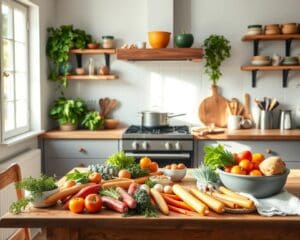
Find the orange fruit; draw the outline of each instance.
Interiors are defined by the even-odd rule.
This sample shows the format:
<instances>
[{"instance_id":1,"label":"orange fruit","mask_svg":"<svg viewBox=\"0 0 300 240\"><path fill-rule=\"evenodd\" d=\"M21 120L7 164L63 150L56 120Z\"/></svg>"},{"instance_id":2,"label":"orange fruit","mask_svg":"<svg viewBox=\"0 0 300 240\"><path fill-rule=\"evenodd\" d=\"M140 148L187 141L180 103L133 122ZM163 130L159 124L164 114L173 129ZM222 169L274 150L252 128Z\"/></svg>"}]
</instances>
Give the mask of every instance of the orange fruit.
<instances>
[{"instance_id":1,"label":"orange fruit","mask_svg":"<svg viewBox=\"0 0 300 240\"><path fill-rule=\"evenodd\" d=\"M245 172L250 172L253 168L253 164L250 160L246 159L244 159L240 161L239 164L239 165L242 169L243 170L247 171Z\"/></svg>"},{"instance_id":2,"label":"orange fruit","mask_svg":"<svg viewBox=\"0 0 300 240\"><path fill-rule=\"evenodd\" d=\"M149 167L150 172L157 172L159 167L157 162L152 162Z\"/></svg>"},{"instance_id":3,"label":"orange fruit","mask_svg":"<svg viewBox=\"0 0 300 240\"><path fill-rule=\"evenodd\" d=\"M145 169L149 168L152 162L150 158L148 157L144 157L140 159L140 163L139 163L141 168L144 169Z\"/></svg>"},{"instance_id":4,"label":"orange fruit","mask_svg":"<svg viewBox=\"0 0 300 240\"><path fill-rule=\"evenodd\" d=\"M79 197L75 197L71 199L69 203L69 210L74 213L79 213L83 212L85 206L84 203L84 198Z\"/></svg>"},{"instance_id":5,"label":"orange fruit","mask_svg":"<svg viewBox=\"0 0 300 240\"><path fill-rule=\"evenodd\" d=\"M246 171L245 171L238 165L236 165L232 167L230 172L234 174L237 174L246 175Z\"/></svg>"},{"instance_id":6,"label":"orange fruit","mask_svg":"<svg viewBox=\"0 0 300 240\"><path fill-rule=\"evenodd\" d=\"M256 153L252 154L252 162L254 166L254 169L259 169L259 165L265 158L263 154L261 153Z\"/></svg>"},{"instance_id":7,"label":"orange fruit","mask_svg":"<svg viewBox=\"0 0 300 240\"><path fill-rule=\"evenodd\" d=\"M250 177L251 176L263 176L263 175L260 170L255 169L249 172Z\"/></svg>"}]
</instances>

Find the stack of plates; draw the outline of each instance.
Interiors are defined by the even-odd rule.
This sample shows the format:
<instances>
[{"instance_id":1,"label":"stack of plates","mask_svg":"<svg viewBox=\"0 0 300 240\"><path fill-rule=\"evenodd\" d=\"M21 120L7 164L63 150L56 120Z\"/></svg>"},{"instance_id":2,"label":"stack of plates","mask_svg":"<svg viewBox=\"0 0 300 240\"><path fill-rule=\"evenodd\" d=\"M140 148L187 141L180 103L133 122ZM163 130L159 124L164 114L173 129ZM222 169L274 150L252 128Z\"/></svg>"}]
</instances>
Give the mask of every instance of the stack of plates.
<instances>
[{"instance_id":1,"label":"stack of plates","mask_svg":"<svg viewBox=\"0 0 300 240\"><path fill-rule=\"evenodd\" d=\"M251 62L252 65L261 66L263 66L270 65L271 61L270 57L268 56L253 56Z\"/></svg>"},{"instance_id":2,"label":"stack of plates","mask_svg":"<svg viewBox=\"0 0 300 240\"><path fill-rule=\"evenodd\" d=\"M284 57L282 63L282 65L297 65L299 64L298 59L297 57Z\"/></svg>"}]
</instances>

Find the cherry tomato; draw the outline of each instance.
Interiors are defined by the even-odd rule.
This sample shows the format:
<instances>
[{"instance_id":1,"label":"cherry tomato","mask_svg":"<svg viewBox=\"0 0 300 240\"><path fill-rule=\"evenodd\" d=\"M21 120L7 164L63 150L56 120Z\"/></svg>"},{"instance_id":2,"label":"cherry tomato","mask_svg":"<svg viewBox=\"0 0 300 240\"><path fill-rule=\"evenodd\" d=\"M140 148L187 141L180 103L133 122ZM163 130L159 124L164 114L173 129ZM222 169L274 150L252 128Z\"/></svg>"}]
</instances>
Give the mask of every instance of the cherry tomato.
<instances>
[{"instance_id":1,"label":"cherry tomato","mask_svg":"<svg viewBox=\"0 0 300 240\"><path fill-rule=\"evenodd\" d=\"M69 203L69 208L71 212L75 213L79 213L83 212L85 204L84 203L84 199L80 197L74 197L76 198L72 198Z\"/></svg>"},{"instance_id":2,"label":"cherry tomato","mask_svg":"<svg viewBox=\"0 0 300 240\"><path fill-rule=\"evenodd\" d=\"M241 160L246 159L250 161L252 161L252 153L249 151L248 150L240 152L237 156L237 158L238 164Z\"/></svg>"},{"instance_id":3,"label":"cherry tomato","mask_svg":"<svg viewBox=\"0 0 300 240\"><path fill-rule=\"evenodd\" d=\"M93 173L89 174L89 181L92 182L96 183L97 184L101 182L101 174L97 172L91 172Z\"/></svg>"},{"instance_id":4,"label":"cherry tomato","mask_svg":"<svg viewBox=\"0 0 300 240\"><path fill-rule=\"evenodd\" d=\"M250 172L253 168L253 163L247 159L244 159L240 161L239 164L239 165L242 169L243 170L247 171L245 172Z\"/></svg>"},{"instance_id":5,"label":"cherry tomato","mask_svg":"<svg viewBox=\"0 0 300 240\"><path fill-rule=\"evenodd\" d=\"M226 166L224 170L226 172L230 173L232 168L232 166Z\"/></svg>"},{"instance_id":6,"label":"cherry tomato","mask_svg":"<svg viewBox=\"0 0 300 240\"><path fill-rule=\"evenodd\" d=\"M231 173L236 174L246 175L246 171L245 171L238 165L236 165L231 168Z\"/></svg>"},{"instance_id":7,"label":"cherry tomato","mask_svg":"<svg viewBox=\"0 0 300 240\"><path fill-rule=\"evenodd\" d=\"M86 209L89 213L93 213L98 212L101 210L102 206L102 200L100 196L101 195L95 194L90 194L85 198L84 203L84 205Z\"/></svg>"},{"instance_id":8,"label":"cherry tomato","mask_svg":"<svg viewBox=\"0 0 300 240\"><path fill-rule=\"evenodd\" d=\"M263 175L260 170L254 169L255 170L250 171L249 175L252 176L263 176Z\"/></svg>"},{"instance_id":9,"label":"cherry tomato","mask_svg":"<svg viewBox=\"0 0 300 240\"><path fill-rule=\"evenodd\" d=\"M157 162L152 162L149 167L150 172L157 172L157 171L159 167Z\"/></svg>"},{"instance_id":10,"label":"cherry tomato","mask_svg":"<svg viewBox=\"0 0 300 240\"><path fill-rule=\"evenodd\" d=\"M254 168L257 169L259 169L259 165L265 158L263 154L261 153L255 153L253 154L252 155L252 163L254 164Z\"/></svg>"}]
</instances>

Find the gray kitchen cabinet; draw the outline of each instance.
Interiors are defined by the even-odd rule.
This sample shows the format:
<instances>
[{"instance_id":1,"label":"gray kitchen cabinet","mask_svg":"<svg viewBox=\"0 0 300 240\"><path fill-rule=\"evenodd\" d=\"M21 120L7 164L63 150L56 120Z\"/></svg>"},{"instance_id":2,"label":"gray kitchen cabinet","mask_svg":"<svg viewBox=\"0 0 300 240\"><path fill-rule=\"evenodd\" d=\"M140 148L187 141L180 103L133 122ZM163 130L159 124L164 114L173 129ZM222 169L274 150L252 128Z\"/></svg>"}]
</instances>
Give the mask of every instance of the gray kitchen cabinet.
<instances>
[{"instance_id":1,"label":"gray kitchen cabinet","mask_svg":"<svg viewBox=\"0 0 300 240\"><path fill-rule=\"evenodd\" d=\"M195 160L199 165L203 160L204 153L202 148L206 145L213 145L222 144L228 150L232 152L239 152L245 150L249 150L253 152L260 152L265 154L265 156L276 155L281 156L286 163L288 168L300 168L300 141L258 141L260 140L252 141L247 141L237 140L233 141L205 140L199 140L196 145ZM271 152L268 154L265 152Z\"/></svg>"},{"instance_id":2,"label":"gray kitchen cabinet","mask_svg":"<svg viewBox=\"0 0 300 240\"><path fill-rule=\"evenodd\" d=\"M112 154L119 150L119 140L72 140L46 139L42 141L43 157L43 172L48 175L55 175L59 177L63 176L67 172L73 168L82 166L82 167L97 163L102 163Z\"/></svg>"}]
</instances>

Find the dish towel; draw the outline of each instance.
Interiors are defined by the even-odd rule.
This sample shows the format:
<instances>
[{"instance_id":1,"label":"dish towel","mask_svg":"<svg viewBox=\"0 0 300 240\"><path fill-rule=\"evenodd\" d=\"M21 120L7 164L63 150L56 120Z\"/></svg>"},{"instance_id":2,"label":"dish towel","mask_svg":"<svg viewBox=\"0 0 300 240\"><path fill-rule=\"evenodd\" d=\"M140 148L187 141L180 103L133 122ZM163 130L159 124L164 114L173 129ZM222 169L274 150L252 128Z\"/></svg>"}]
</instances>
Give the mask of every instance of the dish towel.
<instances>
[{"instance_id":1,"label":"dish towel","mask_svg":"<svg viewBox=\"0 0 300 240\"><path fill-rule=\"evenodd\" d=\"M290 215L300 215L300 199L297 197L284 190L280 193L272 196L268 198L264 198L258 199L249 194L244 193L240 193L248 197L252 200L254 201L256 207L259 214L265 216L283 215L281 216Z\"/></svg>"}]
</instances>

